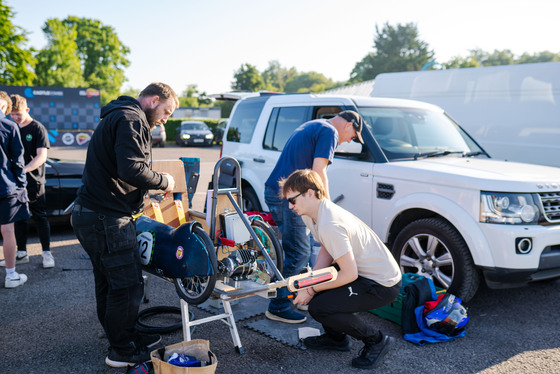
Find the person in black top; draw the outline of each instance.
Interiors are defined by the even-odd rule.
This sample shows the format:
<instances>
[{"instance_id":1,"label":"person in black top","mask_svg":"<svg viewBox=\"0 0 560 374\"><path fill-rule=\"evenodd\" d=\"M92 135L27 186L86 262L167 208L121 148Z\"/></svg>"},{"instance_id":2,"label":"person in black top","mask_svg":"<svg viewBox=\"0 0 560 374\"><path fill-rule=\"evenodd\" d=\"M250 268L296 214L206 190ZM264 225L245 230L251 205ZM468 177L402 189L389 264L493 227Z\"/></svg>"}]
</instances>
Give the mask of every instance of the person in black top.
<instances>
[{"instance_id":1,"label":"person in black top","mask_svg":"<svg viewBox=\"0 0 560 374\"><path fill-rule=\"evenodd\" d=\"M14 231L14 222L29 219L29 212L27 204L26 179L24 169L23 147L21 141L17 124L6 118L4 114L10 114L12 105L10 98L5 91L0 91L0 221L3 252L5 259L6 272L5 283L5 288L14 288L23 285L27 280L27 275L15 272L16 260L16 241Z\"/></svg>"},{"instance_id":2,"label":"person in black top","mask_svg":"<svg viewBox=\"0 0 560 374\"><path fill-rule=\"evenodd\" d=\"M110 349L105 361L111 367L127 367L150 359L148 350L162 340L159 335L140 334L135 327L139 307L143 294L142 272L137 244L135 218L143 209L143 199L148 189L157 189L172 193L175 183L171 175L152 171L149 164L151 156L151 130L158 124L164 124L179 104L176 93L168 85L161 83L152 83L143 90L137 99L127 96L121 96L101 109L101 120L94 132L89 143L82 183L72 214L72 223L75 234L89 256L93 266L98 318L108 338Z\"/></svg>"},{"instance_id":3,"label":"person in black top","mask_svg":"<svg viewBox=\"0 0 560 374\"><path fill-rule=\"evenodd\" d=\"M52 268L56 265L50 250L50 225L47 218L45 194L45 164L47 157L47 151L50 147L47 130L41 123L33 119L30 115L26 99L19 95L11 95L12 105L11 118L19 125L21 138L24 148L25 169L27 180L27 191L29 199L29 208L37 230L42 248L43 268ZM15 232L17 244L17 250L16 263L29 262L26 246L28 235L28 220L23 220L15 223Z\"/></svg>"}]
</instances>

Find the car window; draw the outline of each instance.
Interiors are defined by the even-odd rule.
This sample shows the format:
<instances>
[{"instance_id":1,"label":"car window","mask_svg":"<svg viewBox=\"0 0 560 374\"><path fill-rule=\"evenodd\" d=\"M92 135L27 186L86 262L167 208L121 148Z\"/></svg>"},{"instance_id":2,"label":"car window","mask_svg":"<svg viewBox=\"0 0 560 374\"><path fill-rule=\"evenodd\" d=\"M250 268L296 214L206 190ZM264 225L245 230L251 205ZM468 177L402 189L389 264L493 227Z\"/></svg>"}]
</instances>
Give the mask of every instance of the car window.
<instances>
[{"instance_id":1,"label":"car window","mask_svg":"<svg viewBox=\"0 0 560 374\"><path fill-rule=\"evenodd\" d=\"M260 97L258 98L249 99L238 103L233 116L231 120L228 128L226 140L231 142L250 143L253 134L261 112L268 98L269 97Z\"/></svg>"},{"instance_id":2,"label":"car window","mask_svg":"<svg viewBox=\"0 0 560 374\"><path fill-rule=\"evenodd\" d=\"M301 106L296 107L288 107L274 108L268 123L263 146L266 149L276 150L281 151L289 138L296 128L308 120L309 107Z\"/></svg>"},{"instance_id":3,"label":"car window","mask_svg":"<svg viewBox=\"0 0 560 374\"><path fill-rule=\"evenodd\" d=\"M181 129L184 130L204 130L208 129L207 125L205 123L199 122L190 122L186 123L182 123L181 125Z\"/></svg>"}]
</instances>

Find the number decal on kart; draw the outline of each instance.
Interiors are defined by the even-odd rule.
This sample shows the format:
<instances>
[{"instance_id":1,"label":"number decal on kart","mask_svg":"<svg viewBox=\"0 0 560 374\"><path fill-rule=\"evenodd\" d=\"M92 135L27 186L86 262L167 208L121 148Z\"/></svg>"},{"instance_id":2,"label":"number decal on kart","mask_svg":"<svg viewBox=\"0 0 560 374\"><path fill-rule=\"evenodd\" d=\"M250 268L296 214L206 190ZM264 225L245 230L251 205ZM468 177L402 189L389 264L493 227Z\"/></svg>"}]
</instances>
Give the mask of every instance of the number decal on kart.
<instances>
[{"instance_id":1,"label":"number decal on kart","mask_svg":"<svg viewBox=\"0 0 560 374\"><path fill-rule=\"evenodd\" d=\"M141 265L148 265L151 261L153 252L153 248L154 238L152 232L142 232L137 235L138 248L140 257Z\"/></svg>"}]
</instances>

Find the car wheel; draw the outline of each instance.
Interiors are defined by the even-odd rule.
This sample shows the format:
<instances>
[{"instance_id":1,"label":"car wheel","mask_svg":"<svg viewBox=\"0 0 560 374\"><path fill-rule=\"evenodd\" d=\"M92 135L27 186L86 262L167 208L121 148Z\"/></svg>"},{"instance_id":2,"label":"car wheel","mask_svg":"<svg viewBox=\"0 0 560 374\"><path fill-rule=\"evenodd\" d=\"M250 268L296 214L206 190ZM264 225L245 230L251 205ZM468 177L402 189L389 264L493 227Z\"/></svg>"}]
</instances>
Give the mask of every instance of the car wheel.
<instances>
[{"instance_id":1,"label":"car wheel","mask_svg":"<svg viewBox=\"0 0 560 374\"><path fill-rule=\"evenodd\" d=\"M164 141L161 141L159 145L161 147L159 148L164 148L165 146L166 145Z\"/></svg>"},{"instance_id":2,"label":"car wheel","mask_svg":"<svg viewBox=\"0 0 560 374\"><path fill-rule=\"evenodd\" d=\"M261 212L262 208L257 196L255 192L252 187L247 186L247 187L242 188L242 193L244 208L244 212L251 211L256 211Z\"/></svg>"},{"instance_id":3,"label":"car wheel","mask_svg":"<svg viewBox=\"0 0 560 374\"><path fill-rule=\"evenodd\" d=\"M445 220L438 218L425 218L412 222L399 233L392 247L392 252L403 273L415 273L432 279L435 285L448 290L453 294L461 298L466 302L474 296L480 283L480 277L471 257L469 249L461 236L456 229Z\"/></svg>"}]
</instances>

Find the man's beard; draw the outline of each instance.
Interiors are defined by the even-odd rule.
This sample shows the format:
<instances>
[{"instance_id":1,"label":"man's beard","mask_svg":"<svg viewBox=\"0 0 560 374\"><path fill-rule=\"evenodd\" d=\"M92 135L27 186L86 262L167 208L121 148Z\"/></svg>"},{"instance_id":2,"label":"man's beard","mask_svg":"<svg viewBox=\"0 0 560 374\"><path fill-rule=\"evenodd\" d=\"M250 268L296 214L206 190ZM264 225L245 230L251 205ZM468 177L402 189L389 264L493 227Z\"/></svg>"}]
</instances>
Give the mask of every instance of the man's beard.
<instances>
[{"instance_id":1,"label":"man's beard","mask_svg":"<svg viewBox=\"0 0 560 374\"><path fill-rule=\"evenodd\" d=\"M152 109L153 108L146 108L144 111L151 130L153 130L158 123L159 125L159 121L156 119L156 115L157 105L156 108Z\"/></svg>"}]
</instances>

